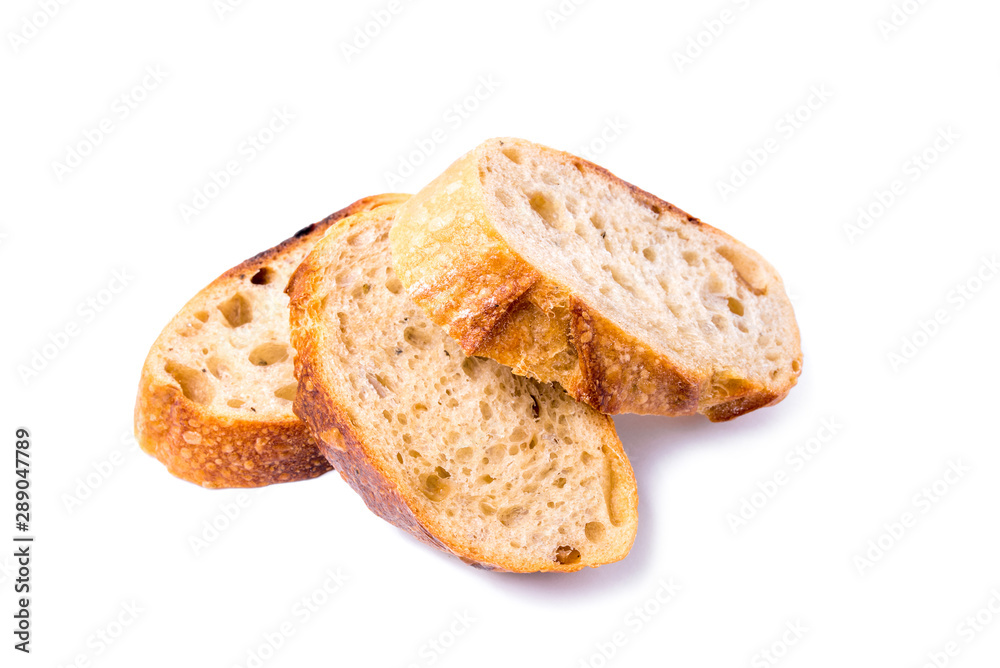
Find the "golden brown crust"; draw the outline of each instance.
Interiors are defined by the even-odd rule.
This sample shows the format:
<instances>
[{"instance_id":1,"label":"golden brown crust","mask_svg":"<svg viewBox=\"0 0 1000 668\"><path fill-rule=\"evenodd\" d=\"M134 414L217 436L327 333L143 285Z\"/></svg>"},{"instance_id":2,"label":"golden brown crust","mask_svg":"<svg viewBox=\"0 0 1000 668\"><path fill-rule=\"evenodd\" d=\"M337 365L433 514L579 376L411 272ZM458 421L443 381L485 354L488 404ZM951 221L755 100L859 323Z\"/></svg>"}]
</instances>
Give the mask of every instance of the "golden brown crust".
<instances>
[{"instance_id":1,"label":"golden brown crust","mask_svg":"<svg viewBox=\"0 0 1000 668\"><path fill-rule=\"evenodd\" d=\"M331 470L330 463L322 456L306 426L292 415L283 420L266 417L253 419L224 416L185 397L176 381L156 366L156 352L161 347L161 340L174 330L177 318L190 310L201 294L254 273L291 249L314 243L333 225L354 213L401 201L405 196L383 195L363 199L298 232L292 237L228 270L195 296L166 327L152 347L142 370L134 415L136 436L141 448L165 464L172 475L208 488L255 487L312 478Z\"/></svg>"},{"instance_id":2,"label":"golden brown crust","mask_svg":"<svg viewBox=\"0 0 1000 668\"><path fill-rule=\"evenodd\" d=\"M581 299L571 296L571 332L579 352L581 379L577 384L581 400L606 413L613 414L627 412L667 415L682 415L692 413L697 409L698 389L691 373L685 373L663 356L654 354L648 347L587 306Z\"/></svg>"},{"instance_id":3,"label":"golden brown crust","mask_svg":"<svg viewBox=\"0 0 1000 668\"><path fill-rule=\"evenodd\" d=\"M708 369L688 369L616 325L562 283L525 261L496 230L485 207L479 148L464 156L402 207L391 233L394 268L413 300L458 341L467 354L485 356L545 382L559 382L572 396L606 413L685 415L701 412L714 421L724 421L781 400L796 382L798 369L785 387L776 389L764 383L734 377L733 372ZM738 241L661 199L576 156L548 149L554 157L627 188L634 197L657 214L669 211L687 224L719 237L719 241L743 246ZM421 207L439 214L430 226L407 213Z\"/></svg>"},{"instance_id":4,"label":"golden brown crust","mask_svg":"<svg viewBox=\"0 0 1000 668\"><path fill-rule=\"evenodd\" d=\"M166 465L172 475L207 488L253 487L312 478L329 471L331 467L319 451L305 426L299 420L277 421L220 420L219 416L183 396L180 389L157 383L144 374L136 407L136 436L142 448Z\"/></svg>"},{"instance_id":5,"label":"golden brown crust","mask_svg":"<svg viewBox=\"0 0 1000 668\"><path fill-rule=\"evenodd\" d=\"M503 560L489 554L479 544L449 540L436 524L435 518L421 512L412 491L397 482L395 473L389 470L374 453L369 441L371 437L357 427L351 415L350 404L342 399L333 383L325 378L324 365L328 360L323 352L327 347L324 327L317 321L322 310L324 276L327 272L329 260L321 243L300 265L289 282L291 338L295 352L295 375L300 386L294 402L294 411L310 428L321 450L341 476L361 497L374 513L429 545L458 557L467 564L481 569L514 572L536 572L541 570L570 572L619 560L628 554L631 544L610 547L584 562L564 564L553 561L541 564L536 560ZM614 474L621 477L614 483L608 503L618 513L620 522L635 527L638 503L634 475L609 417L594 413L596 432L600 434L604 451L615 458ZM389 207L378 212L356 216L346 221L340 233L365 225L374 217L392 215Z\"/></svg>"}]
</instances>

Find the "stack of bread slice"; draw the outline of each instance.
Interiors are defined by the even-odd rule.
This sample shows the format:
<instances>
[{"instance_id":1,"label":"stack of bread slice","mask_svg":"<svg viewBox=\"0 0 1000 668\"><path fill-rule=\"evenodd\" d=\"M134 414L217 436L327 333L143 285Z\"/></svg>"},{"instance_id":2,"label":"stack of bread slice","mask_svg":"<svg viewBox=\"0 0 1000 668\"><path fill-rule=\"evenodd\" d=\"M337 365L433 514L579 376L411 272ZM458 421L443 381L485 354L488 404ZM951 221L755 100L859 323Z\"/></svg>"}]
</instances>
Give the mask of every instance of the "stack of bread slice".
<instances>
[{"instance_id":1,"label":"stack of bread slice","mask_svg":"<svg viewBox=\"0 0 1000 668\"><path fill-rule=\"evenodd\" d=\"M375 513L423 541L479 567L519 572L570 571L620 560L628 553L637 528L637 495L633 473L609 414L628 412L667 415L702 413L717 422L781 401L801 373L799 334L780 276L761 256L729 236L580 158L518 139L495 139L473 149L415 196L385 195L363 199L220 276L187 304L158 337L144 365L135 412L139 444L177 476L206 487L250 487L311 478L335 468Z\"/></svg>"}]
</instances>

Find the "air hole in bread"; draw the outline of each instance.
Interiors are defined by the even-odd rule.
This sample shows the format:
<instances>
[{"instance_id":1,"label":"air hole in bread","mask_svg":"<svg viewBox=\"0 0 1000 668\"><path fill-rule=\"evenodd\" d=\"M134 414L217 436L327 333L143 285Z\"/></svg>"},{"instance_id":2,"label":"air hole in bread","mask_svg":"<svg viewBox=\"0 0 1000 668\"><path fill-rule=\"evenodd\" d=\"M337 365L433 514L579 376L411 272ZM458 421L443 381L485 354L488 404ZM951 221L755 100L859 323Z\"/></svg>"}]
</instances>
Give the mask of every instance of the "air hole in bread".
<instances>
[{"instance_id":1,"label":"air hole in bread","mask_svg":"<svg viewBox=\"0 0 1000 668\"><path fill-rule=\"evenodd\" d=\"M194 313L194 317L203 323L209 319L209 312L202 310Z\"/></svg>"},{"instance_id":2,"label":"air hole in bread","mask_svg":"<svg viewBox=\"0 0 1000 668\"><path fill-rule=\"evenodd\" d=\"M522 158L519 151L515 148L503 148L502 151L503 155L516 164L520 165L522 161Z\"/></svg>"},{"instance_id":3,"label":"air hole in bread","mask_svg":"<svg viewBox=\"0 0 1000 668\"><path fill-rule=\"evenodd\" d=\"M274 280L275 272L269 267L262 267L250 279L251 283L255 285L268 285Z\"/></svg>"},{"instance_id":4,"label":"air hole in bread","mask_svg":"<svg viewBox=\"0 0 1000 668\"><path fill-rule=\"evenodd\" d=\"M274 392L274 394L277 398L289 401L294 401L297 390L297 383L294 382L281 387Z\"/></svg>"},{"instance_id":5,"label":"air hole in bread","mask_svg":"<svg viewBox=\"0 0 1000 668\"><path fill-rule=\"evenodd\" d=\"M578 563L581 558L580 552L576 549L569 546L559 546L556 551L555 561L560 564L565 565L570 565Z\"/></svg>"},{"instance_id":6,"label":"air hole in bread","mask_svg":"<svg viewBox=\"0 0 1000 668\"><path fill-rule=\"evenodd\" d=\"M421 492L430 500L435 503L443 500L448 496L449 490L449 486L441 477L436 474L430 474L423 479L421 487Z\"/></svg>"},{"instance_id":7,"label":"air hole in bread","mask_svg":"<svg viewBox=\"0 0 1000 668\"><path fill-rule=\"evenodd\" d=\"M416 347L422 347L429 343L429 336L416 327L411 326L404 329L404 340L408 343Z\"/></svg>"},{"instance_id":8,"label":"air hole in bread","mask_svg":"<svg viewBox=\"0 0 1000 668\"><path fill-rule=\"evenodd\" d=\"M670 289L669 284L664 276L658 276L657 279L660 286L665 294L670 294Z\"/></svg>"},{"instance_id":9,"label":"air hole in bread","mask_svg":"<svg viewBox=\"0 0 1000 668\"><path fill-rule=\"evenodd\" d=\"M501 444L495 444L487 449L486 452L487 458L493 460L500 461L506 453L505 447Z\"/></svg>"},{"instance_id":10,"label":"air hole in bread","mask_svg":"<svg viewBox=\"0 0 1000 668\"><path fill-rule=\"evenodd\" d=\"M479 506L481 513L488 516L496 513L497 509L493 504L488 501L482 500L484 501L480 501Z\"/></svg>"},{"instance_id":11,"label":"air hole in bread","mask_svg":"<svg viewBox=\"0 0 1000 668\"><path fill-rule=\"evenodd\" d=\"M251 303L242 293L237 293L229 299L221 303L217 307L224 317L229 327L236 328L251 322L253 318Z\"/></svg>"},{"instance_id":12,"label":"air hole in bread","mask_svg":"<svg viewBox=\"0 0 1000 668\"><path fill-rule=\"evenodd\" d=\"M794 360L791 365L793 371L797 373L801 370L801 364L798 360Z\"/></svg>"},{"instance_id":13,"label":"air hole in bread","mask_svg":"<svg viewBox=\"0 0 1000 668\"><path fill-rule=\"evenodd\" d=\"M509 192L505 190L499 190L495 193L497 198L503 207L507 208L511 208L515 205L515 200Z\"/></svg>"},{"instance_id":14,"label":"air hole in bread","mask_svg":"<svg viewBox=\"0 0 1000 668\"><path fill-rule=\"evenodd\" d=\"M563 488L568 480L564 477L561 477L556 479L552 484L558 488Z\"/></svg>"},{"instance_id":15,"label":"air hole in bread","mask_svg":"<svg viewBox=\"0 0 1000 668\"><path fill-rule=\"evenodd\" d=\"M360 277L356 271L349 269L338 274L335 279L336 285L339 287L343 287L352 285L357 282Z\"/></svg>"},{"instance_id":16,"label":"air hole in bread","mask_svg":"<svg viewBox=\"0 0 1000 668\"><path fill-rule=\"evenodd\" d=\"M270 342L255 347L250 353L248 358L251 363L256 366L267 366L284 361L288 356L288 346L280 343Z\"/></svg>"},{"instance_id":17,"label":"air hole in bread","mask_svg":"<svg viewBox=\"0 0 1000 668\"><path fill-rule=\"evenodd\" d=\"M393 294L398 294L402 289L402 283L396 276L392 276L386 280L385 287Z\"/></svg>"},{"instance_id":18,"label":"air hole in bread","mask_svg":"<svg viewBox=\"0 0 1000 668\"><path fill-rule=\"evenodd\" d=\"M682 252L682 257L687 264L693 267L699 264L700 257L698 253L694 251L688 251Z\"/></svg>"},{"instance_id":19,"label":"air hole in bread","mask_svg":"<svg viewBox=\"0 0 1000 668\"><path fill-rule=\"evenodd\" d=\"M590 522L585 525L585 534L588 540L595 543L603 541L606 535L606 528L602 522Z\"/></svg>"},{"instance_id":20,"label":"air hole in bread","mask_svg":"<svg viewBox=\"0 0 1000 668\"><path fill-rule=\"evenodd\" d=\"M190 322L179 332L182 337L189 337L194 336L199 333L203 326L201 322Z\"/></svg>"},{"instance_id":21,"label":"air hole in bread","mask_svg":"<svg viewBox=\"0 0 1000 668\"><path fill-rule=\"evenodd\" d=\"M221 379L223 374L228 373L228 369L220 359L216 356L211 356L205 362L206 366L210 373L218 379Z\"/></svg>"},{"instance_id":22,"label":"air hole in bread","mask_svg":"<svg viewBox=\"0 0 1000 668\"><path fill-rule=\"evenodd\" d=\"M652 247L646 247L643 251L643 255L646 260L650 262L656 262L656 250Z\"/></svg>"},{"instance_id":23,"label":"air hole in bread","mask_svg":"<svg viewBox=\"0 0 1000 668\"><path fill-rule=\"evenodd\" d=\"M228 343L232 348L240 350L247 347L249 341L247 338L234 335L227 339Z\"/></svg>"},{"instance_id":24,"label":"air hole in bread","mask_svg":"<svg viewBox=\"0 0 1000 668\"><path fill-rule=\"evenodd\" d=\"M729 323L725 317L719 314L712 315L712 322L715 327L719 330L724 332L728 329Z\"/></svg>"},{"instance_id":25,"label":"air hole in bread","mask_svg":"<svg viewBox=\"0 0 1000 668\"><path fill-rule=\"evenodd\" d=\"M635 288L630 280L618 267L612 266L610 269L610 273L613 281L628 292L634 295L635 293Z\"/></svg>"},{"instance_id":26,"label":"air hole in bread","mask_svg":"<svg viewBox=\"0 0 1000 668\"><path fill-rule=\"evenodd\" d=\"M721 277L717 273L713 271L710 275L707 282L707 288L709 292L716 294L721 294L725 289L725 284Z\"/></svg>"},{"instance_id":27,"label":"air hole in bread","mask_svg":"<svg viewBox=\"0 0 1000 668\"><path fill-rule=\"evenodd\" d=\"M211 402L214 392L211 383L204 374L192 368L169 359L165 364L164 369L179 385L184 396L188 399L199 404L206 404Z\"/></svg>"},{"instance_id":28,"label":"air hole in bread","mask_svg":"<svg viewBox=\"0 0 1000 668\"><path fill-rule=\"evenodd\" d=\"M520 522L528 513L527 509L519 505L505 507L498 512L498 519L503 526L510 527Z\"/></svg>"},{"instance_id":29,"label":"air hole in bread","mask_svg":"<svg viewBox=\"0 0 1000 668\"><path fill-rule=\"evenodd\" d=\"M493 410L488 403L484 401L480 401L479 406L482 416L484 420L488 420L492 418L493 414Z\"/></svg>"},{"instance_id":30,"label":"air hole in bread","mask_svg":"<svg viewBox=\"0 0 1000 668\"><path fill-rule=\"evenodd\" d=\"M367 381L376 392L380 398L385 398L391 391L384 376L368 372L366 376ZM391 422L391 417L387 410L383 413Z\"/></svg>"},{"instance_id":31,"label":"air hole in bread","mask_svg":"<svg viewBox=\"0 0 1000 668\"><path fill-rule=\"evenodd\" d=\"M734 314L738 316L744 316L744 306L740 300L732 297L728 298L728 307L730 311Z\"/></svg>"},{"instance_id":32,"label":"air hole in bread","mask_svg":"<svg viewBox=\"0 0 1000 668\"><path fill-rule=\"evenodd\" d=\"M713 384L717 391L723 396L737 396L743 393L749 387L749 381L741 378L729 376L717 377L713 379Z\"/></svg>"},{"instance_id":33,"label":"air hole in bread","mask_svg":"<svg viewBox=\"0 0 1000 668\"><path fill-rule=\"evenodd\" d=\"M358 232L349 236L346 240L349 245L366 247L371 245L375 240L374 231L368 227Z\"/></svg>"},{"instance_id":34,"label":"air hole in bread","mask_svg":"<svg viewBox=\"0 0 1000 668\"><path fill-rule=\"evenodd\" d=\"M227 401L227 405L232 408L239 408L244 405L244 401L237 399L231 399Z\"/></svg>"},{"instance_id":35,"label":"air hole in bread","mask_svg":"<svg viewBox=\"0 0 1000 668\"><path fill-rule=\"evenodd\" d=\"M721 246L716 249L717 253L727 260L733 267L738 279L752 290L756 295L767 295L767 279L757 262L738 250L729 246Z\"/></svg>"},{"instance_id":36,"label":"air hole in bread","mask_svg":"<svg viewBox=\"0 0 1000 668\"><path fill-rule=\"evenodd\" d=\"M354 354L356 350L355 342L352 336L350 335L348 326L349 320L347 314L340 311L337 315L339 326L339 330L341 335L340 339L349 354Z\"/></svg>"},{"instance_id":37,"label":"air hole in bread","mask_svg":"<svg viewBox=\"0 0 1000 668\"><path fill-rule=\"evenodd\" d=\"M540 216L547 225L558 229L560 221L559 210L558 206L541 192L537 192L529 195L529 204L533 211Z\"/></svg>"},{"instance_id":38,"label":"air hole in bread","mask_svg":"<svg viewBox=\"0 0 1000 668\"><path fill-rule=\"evenodd\" d=\"M359 300L370 292L371 284L367 283L359 284L354 287L351 293L351 297L355 300Z\"/></svg>"}]
</instances>

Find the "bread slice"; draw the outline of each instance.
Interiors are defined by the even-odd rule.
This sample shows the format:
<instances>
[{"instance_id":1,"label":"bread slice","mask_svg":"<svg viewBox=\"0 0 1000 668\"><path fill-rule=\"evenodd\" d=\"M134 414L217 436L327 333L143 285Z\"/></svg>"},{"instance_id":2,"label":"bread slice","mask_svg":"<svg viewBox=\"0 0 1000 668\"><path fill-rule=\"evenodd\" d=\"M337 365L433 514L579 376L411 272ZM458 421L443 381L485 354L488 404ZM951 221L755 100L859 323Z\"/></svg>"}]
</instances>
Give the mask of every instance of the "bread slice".
<instances>
[{"instance_id":1,"label":"bread slice","mask_svg":"<svg viewBox=\"0 0 1000 668\"><path fill-rule=\"evenodd\" d=\"M294 411L310 425L323 453L376 514L425 542L483 568L521 572L572 571L621 559L627 554L635 535L637 498L633 473L609 418L573 400L563 390L518 376L495 362L465 356L457 344L409 299L391 268L388 235L392 220L392 206L349 217L317 244L289 281L291 340L296 351L295 374L300 382Z\"/></svg>"},{"instance_id":2,"label":"bread slice","mask_svg":"<svg viewBox=\"0 0 1000 668\"><path fill-rule=\"evenodd\" d=\"M798 330L790 301L777 272L758 254L735 239L581 158L519 139L493 139L467 154L401 207L391 234L394 268L411 297L471 355L486 356L540 380L558 382L575 397L606 413L681 415L700 412L719 422L780 401L797 381L802 361Z\"/></svg>"},{"instance_id":3,"label":"bread slice","mask_svg":"<svg viewBox=\"0 0 1000 668\"><path fill-rule=\"evenodd\" d=\"M165 464L171 473L183 479L210 488L259 486L314 477L331 469L327 461L318 451L305 425L292 413L292 401L296 391L289 340L287 297L283 291L293 270L330 226L351 214L402 201L405 196L389 195L366 198L298 232L295 236L229 270L192 298L164 329L149 352L142 371L135 411L135 432L142 448Z\"/></svg>"}]
</instances>

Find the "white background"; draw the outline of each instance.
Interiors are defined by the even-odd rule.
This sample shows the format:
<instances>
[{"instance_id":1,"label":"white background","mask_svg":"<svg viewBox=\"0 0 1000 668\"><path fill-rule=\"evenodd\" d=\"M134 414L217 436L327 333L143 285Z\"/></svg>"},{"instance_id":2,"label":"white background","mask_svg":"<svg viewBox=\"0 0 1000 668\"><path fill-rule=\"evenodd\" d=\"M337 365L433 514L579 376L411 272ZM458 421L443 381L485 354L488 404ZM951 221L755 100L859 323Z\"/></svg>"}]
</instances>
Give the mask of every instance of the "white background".
<instances>
[{"instance_id":1,"label":"white background","mask_svg":"<svg viewBox=\"0 0 1000 668\"><path fill-rule=\"evenodd\" d=\"M259 666L770 666L760 651L772 647L781 666L921 666L953 640L948 666L995 666L1000 652L1000 450L996 431L998 282L984 262L1000 250L996 203L1000 5L983 1L909 3L890 33L893 1L585 2L556 22L552 3L405 2L367 46L348 57L343 49L389 1L354 3L247 1L220 15L217 2L68 2L47 19L32 0L8 0L2 12L2 212L3 414L2 569L2 665L179 666L246 666L267 636L289 622L293 634ZM256 492L206 491L178 480L130 444L131 414L141 363L159 330L188 298L222 271L362 196L390 190L415 191L477 142L509 134L588 155L616 173L747 242L779 268L794 299L806 358L800 384L781 405L730 422L629 417L616 420L640 486L640 533L628 559L574 575L510 575L481 572L427 548L374 516L336 475ZM12 650L13 430L19 425L33 432L33 653ZM240 145L267 125L276 107L295 116L251 161ZM196 216L181 213L231 159L242 169ZM79 330L37 374L21 377L31 358L70 324ZM445 136L398 185L387 178L439 127ZM236 504L240 515L198 555L189 541ZM128 285L95 313L85 305L124 270ZM349 580L331 595L315 593L337 569ZM307 620L295 602L312 595L326 601ZM951 463L968 470L924 496ZM823 436L807 464L787 454ZM860 206L880 214L849 235ZM86 157L67 172L59 167L82 142ZM758 506L746 524L732 524L745 500ZM104 118L112 125L95 148L85 144ZM669 603L656 600L662 582L680 588ZM454 638L448 629L462 613L474 620ZM910 525L872 545L909 512Z\"/></svg>"}]
</instances>

